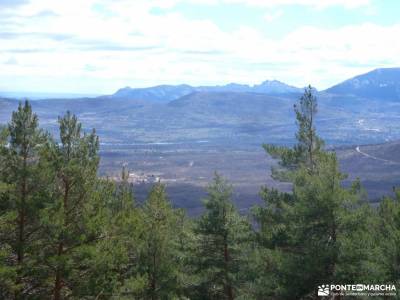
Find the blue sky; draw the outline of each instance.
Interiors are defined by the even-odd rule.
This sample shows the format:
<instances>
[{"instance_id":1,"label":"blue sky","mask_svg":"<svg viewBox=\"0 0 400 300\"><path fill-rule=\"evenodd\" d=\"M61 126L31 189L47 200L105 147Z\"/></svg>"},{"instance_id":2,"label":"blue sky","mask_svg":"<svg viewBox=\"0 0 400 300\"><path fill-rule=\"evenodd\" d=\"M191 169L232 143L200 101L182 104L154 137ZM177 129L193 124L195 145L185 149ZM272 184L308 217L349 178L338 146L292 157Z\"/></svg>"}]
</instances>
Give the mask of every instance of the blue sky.
<instances>
[{"instance_id":1,"label":"blue sky","mask_svg":"<svg viewBox=\"0 0 400 300\"><path fill-rule=\"evenodd\" d=\"M400 10L400 1L394 0L150 0L73 0L65 1L43 0L0 0L0 92L19 91L58 93L111 93L123 86L140 87L161 84L189 83L193 85L237 83L255 84L265 80L275 79L297 86L313 85L321 89L358 74L380 67L400 67L400 22L397 15Z\"/></svg>"}]
</instances>

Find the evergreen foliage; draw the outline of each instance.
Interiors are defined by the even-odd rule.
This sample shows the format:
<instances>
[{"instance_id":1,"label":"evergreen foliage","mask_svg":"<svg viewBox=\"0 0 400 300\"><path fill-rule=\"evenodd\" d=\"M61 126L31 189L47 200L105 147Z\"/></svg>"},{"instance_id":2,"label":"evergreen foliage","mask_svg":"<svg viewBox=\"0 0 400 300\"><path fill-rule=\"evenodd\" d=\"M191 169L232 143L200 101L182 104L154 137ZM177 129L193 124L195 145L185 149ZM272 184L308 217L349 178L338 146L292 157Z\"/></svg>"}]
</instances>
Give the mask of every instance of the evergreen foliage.
<instances>
[{"instance_id":1,"label":"evergreen foliage","mask_svg":"<svg viewBox=\"0 0 400 300\"><path fill-rule=\"evenodd\" d=\"M264 144L263 146L267 153L273 157L279 159L279 164L280 168L273 168L272 173L273 177L280 180L290 180L291 176L290 172L302 166L306 168L310 172L312 172L317 162L318 156L323 150L324 144L323 140L316 135L315 121L317 112L317 99L315 95L315 90L310 86L308 86L301 97L298 105L294 105L294 109L296 117L296 122L298 127L298 131L296 134L297 144L292 148L290 148L268 144Z\"/></svg>"},{"instance_id":2,"label":"evergreen foliage","mask_svg":"<svg viewBox=\"0 0 400 300\"><path fill-rule=\"evenodd\" d=\"M42 171L39 165L40 149L46 138L45 134L39 129L38 118L32 111L31 105L26 100L24 104L20 103L17 110L12 115L8 128L3 131L2 137L0 162L1 166L0 174L1 178L1 203L0 222L1 230L0 234L1 240L0 252L6 262L2 268L4 273L0 278L8 287L7 297L14 293L15 299L22 299L34 291L38 283L37 256L38 240L40 229L40 211L43 207L44 203L41 196L46 193L46 187L41 180Z\"/></svg>"},{"instance_id":3,"label":"evergreen foliage","mask_svg":"<svg viewBox=\"0 0 400 300\"><path fill-rule=\"evenodd\" d=\"M199 219L196 224L194 231L196 237L196 241L194 257L196 264L195 273L200 275L199 281L196 288L198 292L198 299L224 299L233 300L243 287L244 281L242 272L245 266L246 243L250 242L251 233L250 226L246 219L238 214L232 202L232 189L220 175L216 174L213 182L208 188L208 196L205 200L205 207L206 211Z\"/></svg>"},{"instance_id":4,"label":"evergreen foliage","mask_svg":"<svg viewBox=\"0 0 400 300\"><path fill-rule=\"evenodd\" d=\"M335 153L323 151L323 142L316 134L314 123L318 103L309 86L300 100L300 106L295 108L298 130L296 136L298 143L292 148L278 147L271 145L263 146L268 153L279 159L280 168L277 178L283 180L289 180L292 184L292 193L285 193L265 187L260 191L265 205L254 209L254 216L258 225L257 240L260 247L255 254L255 260L261 262L261 266L255 263L256 271L265 273L258 278L259 286L254 288L256 298L301 299L317 297L315 287L322 284L338 282L354 283L359 282L378 282L382 274L376 256L380 251L374 228L376 213L366 204L364 194L357 180L350 189L343 188L341 181L347 177L340 172Z\"/></svg>"}]
</instances>

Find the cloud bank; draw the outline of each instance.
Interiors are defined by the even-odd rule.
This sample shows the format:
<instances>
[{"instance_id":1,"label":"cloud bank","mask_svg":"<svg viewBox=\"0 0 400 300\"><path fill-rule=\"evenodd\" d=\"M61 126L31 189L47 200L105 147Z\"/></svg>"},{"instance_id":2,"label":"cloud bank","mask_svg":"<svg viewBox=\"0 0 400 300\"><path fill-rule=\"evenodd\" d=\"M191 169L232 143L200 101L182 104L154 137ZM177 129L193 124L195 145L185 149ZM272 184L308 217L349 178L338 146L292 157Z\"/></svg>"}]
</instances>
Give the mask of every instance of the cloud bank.
<instances>
[{"instance_id":1,"label":"cloud bank","mask_svg":"<svg viewBox=\"0 0 400 300\"><path fill-rule=\"evenodd\" d=\"M315 0L190 0L186 1L172 0L137 0L133 1L117 0L83 0L56 1L52 0L16 1L0 1L0 38L0 90L12 91L23 90L54 92L84 92L109 93L123 86L146 86L158 84L188 83L196 85L234 82L254 84L266 79L278 79L297 86L303 86L310 83L320 88L324 88L350 76L378 67L400 65L400 40L393 37L400 36L400 23L384 26L369 22L343 25L333 28L312 27L300 24L288 33L276 38L267 37L262 29L252 24L239 24L235 30L223 30L214 20L207 18L190 18L177 8L181 4L207 6L211 11L216 5L225 6L228 10L230 5L254 6L265 10L262 19L264 26L272 26L285 17L285 9L292 5L320 10L334 6L349 10L371 5L369 0L356 0L352 1L336 0L319 1ZM154 13L154 9L159 9L162 13Z\"/></svg>"}]
</instances>

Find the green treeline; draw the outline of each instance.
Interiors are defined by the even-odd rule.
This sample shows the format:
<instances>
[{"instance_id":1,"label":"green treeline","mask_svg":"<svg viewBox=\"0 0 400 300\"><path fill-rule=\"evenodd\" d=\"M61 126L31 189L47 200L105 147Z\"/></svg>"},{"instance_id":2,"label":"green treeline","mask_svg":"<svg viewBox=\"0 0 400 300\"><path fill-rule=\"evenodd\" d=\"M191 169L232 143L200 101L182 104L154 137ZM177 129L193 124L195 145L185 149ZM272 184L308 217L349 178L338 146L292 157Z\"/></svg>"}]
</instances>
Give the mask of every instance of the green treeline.
<instances>
[{"instance_id":1,"label":"green treeline","mask_svg":"<svg viewBox=\"0 0 400 300\"><path fill-rule=\"evenodd\" d=\"M164 184L156 183L143 204L136 203L127 171L123 169L120 183L97 177L99 162L99 142L95 131L85 133L76 117L68 112L58 119L60 136L54 138L40 128L38 119L28 102L21 103L8 124L2 128L0 139L0 299L260 299L317 299L317 286L324 284L395 284L400 298L400 191L395 198L384 198L376 208L371 207L359 182L355 181L349 188L344 188L341 181L347 176L340 172L335 153L324 150L324 143L315 130L315 118L318 103L310 86L294 108L298 127L297 144L291 148L264 144L265 151L280 162L272 171L274 179L292 183L292 190L289 194L265 186L260 189L263 205L253 208L247 216L240 215L232 202L232 187L217 173L208 188L208 195L204 201L204 213L196 219L189 219L182 210L173 207L166 194Z\"/></svg>"}]
</instances>

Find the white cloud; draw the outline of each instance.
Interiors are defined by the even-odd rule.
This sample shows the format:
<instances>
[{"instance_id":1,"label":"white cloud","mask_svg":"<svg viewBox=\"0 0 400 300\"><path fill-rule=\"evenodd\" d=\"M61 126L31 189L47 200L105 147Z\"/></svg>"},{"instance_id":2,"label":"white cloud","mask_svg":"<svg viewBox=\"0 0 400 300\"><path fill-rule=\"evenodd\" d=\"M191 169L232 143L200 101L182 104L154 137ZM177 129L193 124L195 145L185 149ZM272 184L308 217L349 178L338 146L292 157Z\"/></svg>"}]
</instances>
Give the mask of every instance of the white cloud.
<instances>
[{"instance_id":1,"label":"white cloud","mask_svg":"<svg viewBox=\"0 0 400 300\"><path fill-rule=\"evenodd\" d=\"M278 11L270 12L269 12L264 15L264 19L269 23L270 23L281 17L283 15L283 11L281 10L276 10Z\"/></svg>"},{"instance_id":2,"label":"white cloud","mask_svg":"<svg viewBox=\"0 0 400 300\"><path fill-rule=\"evenodd\" d=\"M329 7L335 6L339 6L343 7L347 9L354 9L362 7L367 7L372 4L372 0L169 0L167 2L169 7L176 5L177 3L198 4L206 5L227 4L242 4L250 6L267 7L292 6L290 5L307 6L322 9Z\"/></svg>"},{"instance_id":3,"label":"white cloud","mask_svg":"<svg viewBox=\"0 0 400 300\"><path fill-rule=\"evenodd\" d=\"M339 6L343 7L347 9L353 9L362 7L366 7L371 5L371 0L205 0L206 3L211 4L224 4L222 3L231 4L243 4L251 6L268 7L273 7L294 5L314 7L314 8L323 9L329 7L335 6ZM182 2L202 2L202 0L182 0Z\"/></svg>"},{"instance_id":4,"label":"white cloud","mask_svg":"<svg viewBox=\"0 0 400 300\"><path fill-rule=\"evenodd\" d=\"M145 86L164 83L214 84L231 82L256 83L266 79L277 79L300 86L310 83L321 88L374 67L400 65L400 41L394 37L400 36L400 25L382 26L371 24L344 27L333 30L310 27L301 27L277 40L266 38L260 30L245 25L232 32L224 32L211 20L192 20L177 12L154 16L150 11L155 7L173 7L178 0L119 1L103 0L71 0L67 1L35 0L31 4L19 7L0 31L0 90L16 89L59 92L75 92L108 93L123 86ZM314 3L317 1L282 1L270 0L269 4L295 2ZM44 11L52 12L41 18L34 17ZM345 2L328 0L332 4ZM18 64L11 64L10 57ZM256 0L247 0L256 5Z\"/></svg>"}]
</instances>

